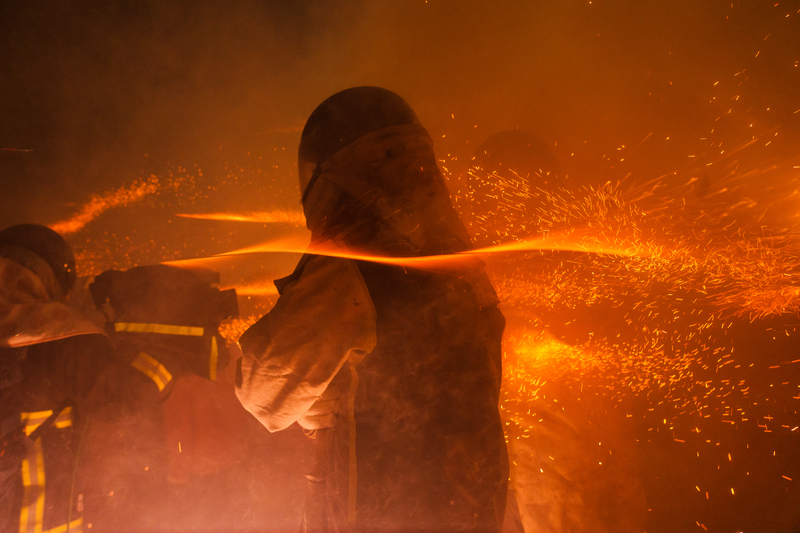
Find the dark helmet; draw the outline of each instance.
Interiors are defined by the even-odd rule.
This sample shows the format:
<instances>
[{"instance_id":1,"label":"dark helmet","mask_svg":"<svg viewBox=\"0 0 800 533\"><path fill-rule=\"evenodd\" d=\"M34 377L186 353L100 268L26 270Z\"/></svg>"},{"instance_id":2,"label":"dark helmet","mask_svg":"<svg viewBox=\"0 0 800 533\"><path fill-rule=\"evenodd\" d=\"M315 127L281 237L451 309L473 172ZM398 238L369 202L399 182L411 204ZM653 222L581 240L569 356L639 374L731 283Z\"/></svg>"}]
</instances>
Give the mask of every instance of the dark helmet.
<instances>
[{"instance_id":1,"label":"dark helmet","mask_svg":"<svg viewBox=\"0 0 800 533\"><path fill-rule=\"evenodd\" d=\"M416 115L405 100L393 92L379 87L364 86L343 90L326 99L312 113L308 119L302 133L299 149L299 171L301 188L304 198L308 193L316 167L343 148L363 136L381 129L401 125L420 125Z\"/></svg>"},{"instance_id":2,"label":"dark helmet","mask_svg":"<svg viewBox=\"0 0 800 533\"><path fill-rule=\"evenodd\" d=\"M34 224L21 224L9 227L0 232L0 248L7 246L14 246L26 249L35 254L45 261L52 270L63 294L66 295L77 279L75 257L70 247L60 234L45 226Z\"/></svg>"}]
</instances>

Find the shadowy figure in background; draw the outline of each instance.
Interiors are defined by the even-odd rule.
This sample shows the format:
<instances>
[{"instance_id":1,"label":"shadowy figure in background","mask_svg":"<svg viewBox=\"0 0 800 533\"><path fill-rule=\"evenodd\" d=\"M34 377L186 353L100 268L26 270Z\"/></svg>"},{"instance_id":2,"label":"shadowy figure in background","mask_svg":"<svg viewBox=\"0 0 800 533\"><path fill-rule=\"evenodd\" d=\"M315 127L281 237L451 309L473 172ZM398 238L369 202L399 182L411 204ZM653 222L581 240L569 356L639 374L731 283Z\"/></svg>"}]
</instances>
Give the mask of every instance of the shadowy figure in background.
<instances>
[{"instance_id":1,"label":"shadowy figure in background","mask_svg":"<svg viewBox=\"0 0 800 533\"><path fill-rule=\"evenodd\" d=\"M504 364L506 372L502 394L503 414L511 464L509 506L517 505L525 533L593 532L636 533L644 530L646 505L639 474L639 464L635 428L619 405L587 387L576 386L558 365L559 354L577 349L586 341L586 333L598 330L605 309L593 312L580 306L554 311L539 305L500 304L507 320ZM477 245L485 246L540 236L552 227L556 213L550 210L552 195L575 193L547 144L527 131L509 130L490 136L477 150L460 192L465 201L460 205L470 223L469 229ZM574 265L588 264L584 253L543 251L505 257L489 271L502 276L518 270L535 280L537 273L560 269L563 264ZM605 330L612 339L620 329L614 321ZM527 382L523 388L515 378L521 374Z\"/></svg>"},{"instance_id":2,"label":"shadowy figure in background","mask_svg":"<svg viewBox=\"0 0 800 533\"><path fill-rule=\"evenodd\" d=\"M305 255L292 275L276 283L281 295L273 310L248 330L239 340L244 353L237 378L237 393L244 406L272 431L282 430L296 421L316 433L317 465L309 480L309 493L303 525L304 531L499 531L502 526L508 476L506 452L498 406L501 371L501 338L504 322L496 295L479 261L446 270L431 271L317 255ZM405 100L390 91L374 87L358 87L339 92L318 106L306 123L298 150L303 205L313 244L347 252L357 251L386 256L405 257L452 253L472 249L468 234L452 206L432 148L432 141Z\"/></svg>"},{"instance_id":3,"label":"shadowy figure in background","mask_svg":"<svg viewBox=\"0 0 800 533\"><path fill-rule=\"evenodd\" d=\"M231 379L228 386L221 384L230 356L218 329L222 320L239 315L235 290L220 291L216 286L220 275L204 269L189 270L167 265L152 265L121 271L110 270L98 275L89 287L96 306L108 316L107 330L123 363L104 377L116 387L118 403L108 411L90 436L89 443L94 460L93 480L97 490L91 494L87 516L95 531L181 531L202 527L217 531L250 529L244 518L250 501L234 488L246 455L243 436L247 416L234 397Z\"/></svg>"},{"instance_id":4,"label":"shadowy figure in background","mask_svg":"<svg viewBox=\"0 0 800 533\"><path fill-rule=\"evenodd\" d=\"M77 532L83 529L84 483L79 458L90 415L102 402L98 389L98 377L111 357L111 347L102 329L82 317L63 303L76 278L75 259L70 248L60 235L46 227L32 224L11 226L0 233L0 420L3 426L0 441L0 533L35 533L46 531Z\"/></svg>"}]
</instances>

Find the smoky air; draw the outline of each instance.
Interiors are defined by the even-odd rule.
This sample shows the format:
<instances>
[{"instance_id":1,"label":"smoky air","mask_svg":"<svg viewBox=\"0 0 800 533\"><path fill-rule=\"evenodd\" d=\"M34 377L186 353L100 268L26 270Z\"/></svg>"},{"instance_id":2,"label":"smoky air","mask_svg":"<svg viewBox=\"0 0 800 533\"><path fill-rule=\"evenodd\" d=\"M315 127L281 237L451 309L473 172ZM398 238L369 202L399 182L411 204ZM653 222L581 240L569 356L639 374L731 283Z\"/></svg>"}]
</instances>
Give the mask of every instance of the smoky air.
<instances>
[{"instance_id":1,"label":"smoky air","mask_svg":"<svg viewBox=\"0 0 800 533\"><path fill-rule=\"evenodd\" d=\"M795 232L800 204L800 3L780 1L642 2L627 1L505 2L426 0L379 2L222 2L88 1L3 2L0 14L0 229L31 222L60 233L74 254L77 279L63 306L29 254L0 243L0 413L3 424L2 481L8 489L0 531L34 531L41 507L40 531L298 531L320 500L320 453L331 434L295 423L276 432L240 393L249 376L248 355L269 345L263 320L276 324L303 269L357 264L376 314L377 356L343 360L321 400L338 405L339 433L362 435L337 461L362 456L360 505L349 500L334 523L363 530L374 506L395 517L392 495L409 480L387 476L383 486L365 472L384 472L357 451L425 442L443 473L437 482L463 496L508 465L502 532L800 531L797 444L800 422L800 243ZM372 176L404 176L387 184L387 197L353 194L320 222L300 189L312 174L337 173L297 155L306 120L319 104L345 88L379 86L402 96L427 132L434 158L399 175L376 163ZM486 437L474 420L469 439L452 429L463 412L478 413L495 394L504 447L495 463L469 454ZM407 346L402 361L379 370L381 334ZM346 412L369 413L368 398L375 398L385 418L359 431ZM384 531L439 528L421 519L386 523ZM309 344L330 323L312 322L292 338ZM496 334L497 354L481 360L474 343ZM348 232L349 246L319 238L320 226ZM406 496L406 516L434 516L417 497ZM445 345L459 349L445 365L423 357ZM400 143L380 153L388 162L403 157ZM424 438L406 441L412 418ZM477 518L461 529L493 531ZM439 403L415 412L422 397ZM409 297L395 306L391 289ZM418 389L397 385L411 375ZM366 219L356 230L341 222ZM454 414L436 419L443 404ZM396 421L397 440L385 426Z\"/></svg>"}]
</instances>

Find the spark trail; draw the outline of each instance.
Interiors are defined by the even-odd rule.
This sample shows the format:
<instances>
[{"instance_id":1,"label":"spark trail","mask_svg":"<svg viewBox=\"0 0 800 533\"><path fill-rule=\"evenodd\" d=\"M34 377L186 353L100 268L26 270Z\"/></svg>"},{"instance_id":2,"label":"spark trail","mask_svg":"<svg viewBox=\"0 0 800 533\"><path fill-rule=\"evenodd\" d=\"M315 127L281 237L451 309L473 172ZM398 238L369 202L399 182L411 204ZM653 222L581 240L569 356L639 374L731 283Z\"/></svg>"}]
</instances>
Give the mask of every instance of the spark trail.
<instances>
[{"instance_id":1,"label":"spark trail","mask_svg":"<svg viewBox=\"0 0 800 533\"><path fill-rule=\"evenodd\" d=\"M84 228L87 224L96 219L109 209L120 207L124 207L141 200L146 196L159 191L159 179L152 175L149 179L135 182L131 185L117 188L102 195L95 195L83 205L79 212L70 218L53 224L48 227L63 235L74 233Z\"/></svg>"},{"instance_id":2,"label":"spark trail","mask_svg":"<svg viewBox=\"0 0 800 533\"><path fill-rule=\"evenodd\" d=\"M261 223L283 223L298 226L305 226L305 217L303 213L299 211L283 210L271 210L240 214L230 213L183 214L175 215L184 218L220 221L231 221Z\"/></svg>"}]
</instances>

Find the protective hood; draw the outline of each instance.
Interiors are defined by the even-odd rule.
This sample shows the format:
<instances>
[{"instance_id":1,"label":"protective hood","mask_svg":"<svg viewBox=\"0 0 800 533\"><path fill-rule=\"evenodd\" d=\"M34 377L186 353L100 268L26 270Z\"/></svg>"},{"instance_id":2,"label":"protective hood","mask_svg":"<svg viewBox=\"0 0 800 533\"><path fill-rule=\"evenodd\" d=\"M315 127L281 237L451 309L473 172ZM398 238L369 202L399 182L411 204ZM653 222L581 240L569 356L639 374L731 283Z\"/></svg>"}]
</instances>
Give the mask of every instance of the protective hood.
<instances>
[{"instance_id":1,"label":"protective hood","mask_svg":"<svg viewBox=\"0 0 800 533\"><path fill-rule=\"evenodd\" d=\"M75 310L60 302L53 301L43 281L31 270L14 261L0 256L0 348L9 347L22 347L87 334L105 334L101 328L80 316Z\"/></svg>"},{"instance_id":2,"label":"protective hood","mask_svg":"<svg viewBox=\"0 0 800 533\"><path fill-rule=\"evenodd\" d=\"M304 169L311 177L303 199L303 206L312 241L338 240L354 249L396 256L417 256L459 252L472 248L468 234L451 203L445 182L437 166L432 140L425 129L416 125L400 125L377 130L354 141L317 166ZM309 164L301 160L300 165Z\"/></svg>"}]
</instances>

